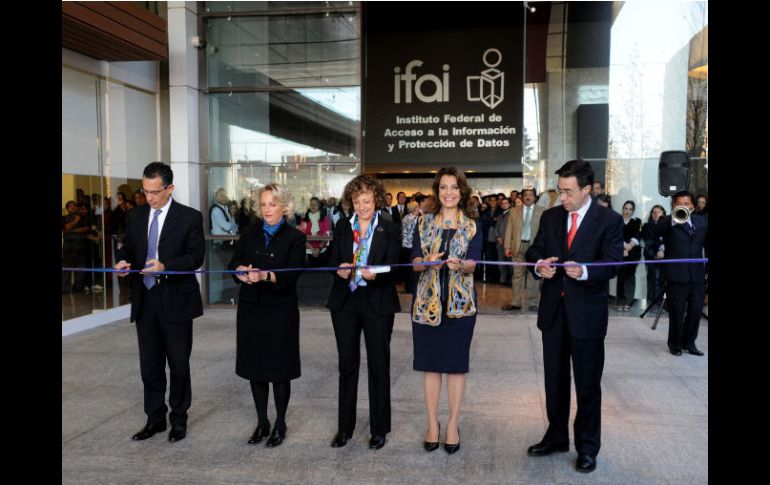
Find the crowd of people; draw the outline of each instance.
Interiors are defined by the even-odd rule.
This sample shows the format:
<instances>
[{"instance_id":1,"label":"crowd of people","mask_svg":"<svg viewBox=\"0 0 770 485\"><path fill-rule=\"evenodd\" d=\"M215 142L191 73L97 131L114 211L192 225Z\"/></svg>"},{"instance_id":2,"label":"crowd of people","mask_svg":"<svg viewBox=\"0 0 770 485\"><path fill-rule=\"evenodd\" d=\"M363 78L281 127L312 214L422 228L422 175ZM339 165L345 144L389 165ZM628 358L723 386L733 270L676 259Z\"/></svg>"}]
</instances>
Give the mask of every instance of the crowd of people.
<instances>
[{"instance_id":1,"label":"crowd of people","mask_svg":"<svg viewBox=\"0 0 770 485\"><path fill-rule=\"evenodd\" d=\"M468 215L478 222L482 234L481 261L524 261L524 255L537 231L542 211L562 203L553 189L539 195L531 186L512 190L507 197L504 193L469 196ZM147 203L142 189L135 190L129 199L119 190L115 207L111 207L111 198L95 193L88 197L82 189L77 189L77 200L68 201L65 206L66 214L62 216L63 250L63 267L100 267L110 262L114 248L112 243L102 245L102 239L113 240L118 247L123 242L128 212ZM305 213L295 212L286 215L286 222L306 235L305 250L307 266L326 266L333 232L341 219L350 219L354 209L345 198L321 198L312 196ZM646 221L634 216L637 204L632 200L626 200L621 208L624 225L624 261L663 259L663 232L659 224L668 213L660 204L652 208ZM412 250L413 235L419 216L432 211L435 204L435 195L425 195L418 191L409 196L404 192L397 192L395 203L392 194L386 192L382 210L383 217L392 220L401 230L398 263L407 263ZM473 276L478 281L511 287L511 302L501 306L504 311L519 310L538 311L539 285L523 266L478 265ZM234 236L241 234L259 220L255 196L242 197L240 203L229 199L226 189L218 188L208 212L210 234ZM617 311L629 311L635 303L636 264L620 266L615 282L615 303ZM90 272L62 272L62 293L101 292L103 288ZM647 287L646 298L654 311L660 306L666 279L660 264L645 265ZM403 283L403 293L413 293L417 276L408 268L395 269L396 280ZM602 181L592 183L591 194L596 203L611 209L613 205ZM218 267L224 268L231 257L234 241L214 241L222 260ZM694 198L694 214L708 215L707 196L700 194Z\"/></svg>"},{"instance_id":2,"label":"crowd of people","mask_svg":"<svg viewBox=\"0 0 770 485\"><path fill-rule=\"evenodd\" d=\"M141 190L135 190L129 199L124 192L117 191L117 204L112 208L112 198L107 196L103 197L98 193L92 193L89 197L81 187L76 192L76 200L68 200L65 204L65 213L62 217L62 237L63 241L62 258L63 267L86 268L102 267L112 262L113 244L102 244L103 240L111 241L113 237L117 241L121 241L124 236L128 212L134 208L146 204L146 198ZM62 272L62 293L98 293L103 291L103 287L91 272Z\"/></svg>"}]
</instances>

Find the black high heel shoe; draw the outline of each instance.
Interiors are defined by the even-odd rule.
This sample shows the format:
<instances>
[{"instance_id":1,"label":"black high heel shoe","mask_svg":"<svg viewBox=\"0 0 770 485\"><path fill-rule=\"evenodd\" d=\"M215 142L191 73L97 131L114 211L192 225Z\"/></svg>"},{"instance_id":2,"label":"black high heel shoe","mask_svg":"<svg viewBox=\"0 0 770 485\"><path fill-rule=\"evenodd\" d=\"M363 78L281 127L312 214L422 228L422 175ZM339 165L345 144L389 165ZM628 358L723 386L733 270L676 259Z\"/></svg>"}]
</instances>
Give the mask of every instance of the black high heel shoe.
<instances>
[{"instance_id":1,"label":"black high heel shoe","mask_svg":"<svg viewBox=\"0 0 770 485\"><path fill-rule=\"evenodd\" d=\"M444 447L445 451L449 454L452 454L456 452L460 449L460 439L459 427L458 430L458 442L455 444L450 444L445 442Z\"/></svg>"},{"instance_id":2,"label":"black high heel shoe","mask_svg":"<svg viewBox=\"0 0 770 485\"><path fill-rule=\"evenodd\" d=\"M424 441L424 448L427 452L431 452L436 450L439 446L439 440L437 437L437 441L433 442ZM436 436L440 437L440 421L438 424L438 435Z\"/></svg>"},{"instance_id":3,"label":"black high heel shoe","mask_svg":"<svg viewBox=\"0 0 770 485\"><path fill-rule=\"evenodd\" d=\"M266 437L270 434L270 424L268 420L265 426L258 425L251 437L248 441L248 444L258 444Z\"/></svg>"},{"instance_id":4,"label":"black high heel shoe","mask_svg":"<svg viewBox=\"0 0 770 485\"><path fill-rule=\"evenodd\" d=\"M280 427L274 426L269 438L266 444L266 447L277 447L282 443L285 438L286 434L286 426Z\"/></svg>"}]
</instances>

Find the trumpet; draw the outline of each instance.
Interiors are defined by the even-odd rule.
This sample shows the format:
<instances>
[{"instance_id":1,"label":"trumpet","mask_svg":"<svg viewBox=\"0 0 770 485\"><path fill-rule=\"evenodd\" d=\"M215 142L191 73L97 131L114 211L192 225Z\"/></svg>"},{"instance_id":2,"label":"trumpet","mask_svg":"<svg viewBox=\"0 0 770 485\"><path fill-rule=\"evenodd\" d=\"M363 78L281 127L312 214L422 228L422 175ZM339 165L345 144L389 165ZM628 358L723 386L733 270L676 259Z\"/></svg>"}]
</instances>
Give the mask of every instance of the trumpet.
<instances>
[{"instance_id":1,"label":"trumpet","mask_svg":"<svg viewBox=\"0 0 770 485\"><path fill-rule=\"evenodd\" d=\"M685 206L676 206L672 211L672 219L675 223L682 224L686 223L689 221L691 214L691 210Z\"/></svg>"}]
</instances>

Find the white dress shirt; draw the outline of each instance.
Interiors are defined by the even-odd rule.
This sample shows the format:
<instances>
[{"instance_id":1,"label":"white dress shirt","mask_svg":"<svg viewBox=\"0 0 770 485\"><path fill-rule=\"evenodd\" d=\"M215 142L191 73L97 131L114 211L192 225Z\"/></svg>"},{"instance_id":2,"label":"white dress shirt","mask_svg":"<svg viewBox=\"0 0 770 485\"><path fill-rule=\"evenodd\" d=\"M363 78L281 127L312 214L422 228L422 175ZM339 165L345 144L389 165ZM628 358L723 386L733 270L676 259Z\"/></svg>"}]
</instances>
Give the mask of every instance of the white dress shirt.
<instances>
[{"instance_id":1,"label":"white dress shirt","mask_svg":"<svg viewBox=\"0 0 770 485\"><path fill-rule=\"evenodd\" d=\"M568 213L567 222L567 235L571 229L572 223L572 213L576 212L578 215L576 222L578 230L589 208L592 203L592 199L590 196L587 203L579 209ZM578 278L575 279L579 281L584 281L588 279L587 270L586 265L581 265L582 269L582 275ZM539 272L535 266L535 272L539 278L541 276ZM541 259L536 262L540 263L544 259Z\"/></svg>"}]
</instances>

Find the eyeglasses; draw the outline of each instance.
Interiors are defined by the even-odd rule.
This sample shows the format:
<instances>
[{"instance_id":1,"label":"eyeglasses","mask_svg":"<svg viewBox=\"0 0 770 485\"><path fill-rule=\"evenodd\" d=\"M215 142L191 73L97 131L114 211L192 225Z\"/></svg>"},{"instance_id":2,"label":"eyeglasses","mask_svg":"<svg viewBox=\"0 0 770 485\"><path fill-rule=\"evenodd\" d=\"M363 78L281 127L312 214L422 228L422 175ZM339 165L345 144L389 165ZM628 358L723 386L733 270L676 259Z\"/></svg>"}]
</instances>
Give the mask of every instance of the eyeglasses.
<instances>
[{"instance_id":1,"label":"eyeglasses","mask_svg":"<svg viewBox=\"0 0 770 485\"><path fill-rule=\"evenodd\" d=\"M144 195L152 195L154 196L159 194L168 188L168 186L164 186L162 189L158 190L152 190L140 189L140 192Z\"/></svg>"},{"instance_id":2,"label":"eyeglasses","mask_svg":"<svg viewBox=\"0 0 770 485\"><path fill-rule=\"evenodd\" d=\"M581 188L576 191L572 189L562 189L557 187L556 191L559 195L564 194L568 197L570 197L581 190L583 189Z\"/></svg>"}]
</instances>

